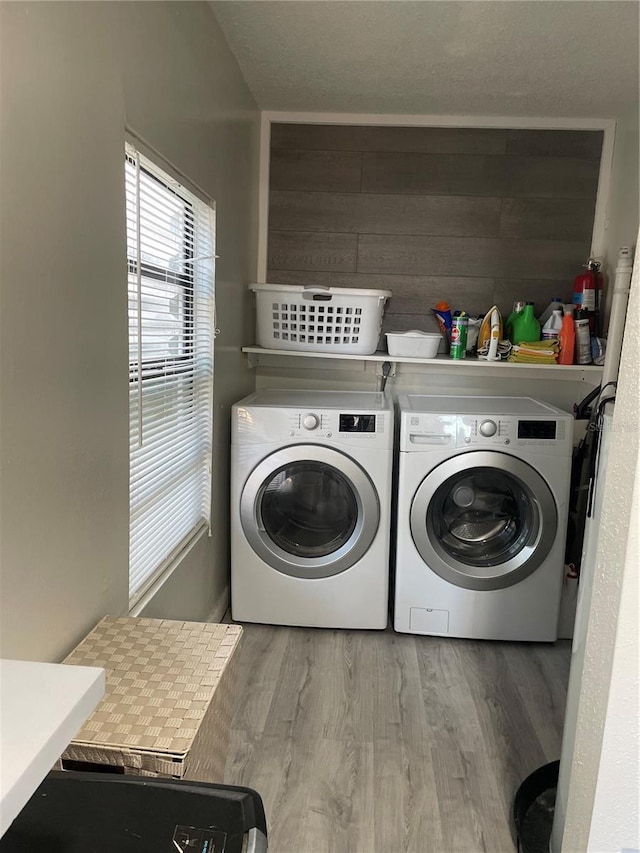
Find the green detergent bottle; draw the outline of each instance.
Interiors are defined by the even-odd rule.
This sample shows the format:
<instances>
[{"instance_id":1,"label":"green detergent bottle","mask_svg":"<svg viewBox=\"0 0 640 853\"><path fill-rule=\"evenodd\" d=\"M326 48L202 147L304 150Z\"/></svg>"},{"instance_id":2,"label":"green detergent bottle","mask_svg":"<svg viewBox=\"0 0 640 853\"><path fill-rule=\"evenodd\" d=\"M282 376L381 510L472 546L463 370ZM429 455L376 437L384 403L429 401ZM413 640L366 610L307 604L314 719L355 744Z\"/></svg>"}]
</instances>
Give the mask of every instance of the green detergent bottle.
<instances>
[{"instance_id":1,"label":"green detergent bottle","mask_svg":"<svg viewBox=\"0 0 640 853\"><path fill-rule=\"evenodd\" d=\"M504 331L505 337L513 343L513 326L515 318L523 311L526 303L523 301L517 301L513 303L513 308L506 320L504 326Z\"/></svg>"},{"instance_id":2,"label":"green detergent bottle","mask_svg":"<svg viewBox=\"0 0 640 853\"><path fill-rule=\"evenodd\" d=\"M534 315L533 308L535 303L531 302L526 302L523 310L514 318L512 328L513 332L511 340L515 344L519 344L525 342L535 342L540 340L540 324Z\"/></svg>"}]
</instances>

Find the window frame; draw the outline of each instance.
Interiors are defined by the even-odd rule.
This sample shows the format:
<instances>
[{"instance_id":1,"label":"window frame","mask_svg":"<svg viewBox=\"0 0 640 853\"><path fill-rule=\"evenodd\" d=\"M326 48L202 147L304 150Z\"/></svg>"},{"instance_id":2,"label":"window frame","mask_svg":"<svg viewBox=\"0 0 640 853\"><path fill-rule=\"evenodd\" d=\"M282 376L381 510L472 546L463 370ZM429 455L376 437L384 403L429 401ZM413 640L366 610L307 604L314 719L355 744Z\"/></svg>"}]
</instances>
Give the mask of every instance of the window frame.
<instances>
[{"instance_id":1,"label":"window frame","mask_svg":"<svg viewBox=\"0 0 640 853\"><path fill-rule=\"evenodd\" d=\"M152 594L158 583L174 570L197 539L206 532L211 535L211 500L213 409L213 355L215 332L215 203L209 198L204 198L174 178L173 173L158 165L137 142L127 140L125 148L125 190L127 214L126 259L128 302L130 464L129 497L129 593L130 609L138 606ZM161 393L166 394L168 408L174 405L173 415L190 423L183 433L179 427L175 436L179 440L192 431L196 459L193 472L187 465L187 480L193 475L195 503L201 500L202 508L197 519L185 535L180 536L150 570L141 573L134 563L134 478L141 468L135 461L135 450L144 448L145 391L156 390L164 379L168 383ZM158 207L162 214L162 193L169 192L181 203L183 220L178 229L181 242L176 271L172 257L164 267L157 259L144 259L144 242L141 209L145 202L141 177L146 181L156 182L160 198ZM180 351L173 356L144 355L144 284L156 281L161 292L163 283L180 289L180 299L185 305L179 313L180 333ZM178 407L171 398L180 387L174 378L185 375L188 391ZM147 523L152 531L159 526L151 511L146 516L138 511L137 516L152 519L140 525L148 537ZM185 474L177 467L173 488L181 493ZM171 448L165 448L157 458L171 468ZM135 191L131 190L128 167L135 169ZM132 317L135 317L136 337L132 339ZM171 332L159 342L171 344ZM134 437L134 420L138 430L137 446ZM135 287L135 310L132 306L132 291ZM133 394L137 399L137 407L132 406ZM132 345L137 349L137 357L132 355ZM207 447L202 451L202 433ZM175 508L168 521L174 521Z\"/></svg>"}]
</instances>

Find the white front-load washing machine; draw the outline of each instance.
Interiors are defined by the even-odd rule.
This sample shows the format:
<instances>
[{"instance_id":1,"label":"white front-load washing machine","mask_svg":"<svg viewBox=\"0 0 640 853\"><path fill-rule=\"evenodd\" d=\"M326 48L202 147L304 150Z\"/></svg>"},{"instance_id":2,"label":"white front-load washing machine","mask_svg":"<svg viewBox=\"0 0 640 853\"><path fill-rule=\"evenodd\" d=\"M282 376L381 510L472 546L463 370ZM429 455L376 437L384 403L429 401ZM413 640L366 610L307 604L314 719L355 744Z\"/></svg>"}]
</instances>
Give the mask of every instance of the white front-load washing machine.
<instances>
[{"instance_id":1,"label":"white front-load washing machine","mask_svg":"<svg viewBox=\"0 0 640 853\"><path fill-rule=\"evenodd\" d=\"M383 393L267 390L243 398L232 410L231 481L231 611L233 620L283 625L340 628L383 629L387 626L389 570L390 506L393 451L393 404Z\"/></svg>"},{"instance_id":2,"label":"white front-load washing machine","mask_svg":"<svg viewBox=\"0 0 640 853\"><path fill-rule=\"evenodd\" d=\"M573 438L573 416L532 398L419 396L399 395L400 424L395 565L394 626L398 632L468 638L531 641L556 641L563 572Z\"/></svg>"}]
</instances>

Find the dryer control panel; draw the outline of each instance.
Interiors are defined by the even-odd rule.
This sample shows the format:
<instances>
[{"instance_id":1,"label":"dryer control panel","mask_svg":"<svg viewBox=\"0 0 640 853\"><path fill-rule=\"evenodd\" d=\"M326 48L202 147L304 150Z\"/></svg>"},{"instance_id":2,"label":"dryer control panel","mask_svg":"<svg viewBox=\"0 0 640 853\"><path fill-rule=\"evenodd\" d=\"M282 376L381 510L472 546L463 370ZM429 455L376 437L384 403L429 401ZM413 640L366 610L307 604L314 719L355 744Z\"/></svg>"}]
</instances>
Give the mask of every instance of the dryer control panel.
<instances>
[{"instance_id":1,"label":"dryer control panel","mask_svg":"<svg viewBox=\"0 0 640 853\"><path fill-rule=\"evenodd\" d=\"M571 453L573 441L572 417L527 417L501 416L496 414L460 415L405 413L403 417L400 444L400 451L425 451L439 449L474 449L489 448L508 452L520 448L535 451L539 450L552 455L566 455Z\"/></svg>"},{"instance_id":2,"label":"dryer control panel","mask_svg":"<svg viewBox=\"0 0 640 853\"><path fill-rule=\"evenodd\" d=\"M481 416L477 417L467 416L458 416L457 421L457 436L456 447L472 446L494 446L501 445L509 447L513 440L513 423L511 419L502 419L498 416Z\"/></svg>"},{"instance_id":3,"label":"dryer control panel","mask_svg":"<svg viewBox=\"0 0 640 853\"><path fill-rule=\"evenodd\" d=\"M571 446L572 430L567 428L571 422L571 418L525 418L482 415L476 417L465 415L457 417L456 447L489 447L496 448L535 447L544 448L553 453L565 453L567 445Z\"/></svg>"}]
</instances>

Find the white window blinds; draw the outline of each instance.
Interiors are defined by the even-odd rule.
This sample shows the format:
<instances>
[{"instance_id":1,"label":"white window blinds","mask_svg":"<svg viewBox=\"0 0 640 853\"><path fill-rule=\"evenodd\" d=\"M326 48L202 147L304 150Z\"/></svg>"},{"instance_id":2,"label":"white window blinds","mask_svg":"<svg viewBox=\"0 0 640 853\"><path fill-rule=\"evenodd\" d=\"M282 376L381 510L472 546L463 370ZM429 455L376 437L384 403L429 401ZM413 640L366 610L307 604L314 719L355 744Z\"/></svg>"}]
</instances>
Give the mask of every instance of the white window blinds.
<instances>
[{"instance_id":1,"label":"white window blinds","mask_svg":"<svg viewBox=\"0 0 640 853\"><path fill-rule=\"evenodd\" d=\"M125 157L129 328L130 486L130 605L134 605L164 571L174 563L196 535L210 523L214 307L215 214L213 208L189 192L128 144Z\"/></svg>"}]
</instances>

